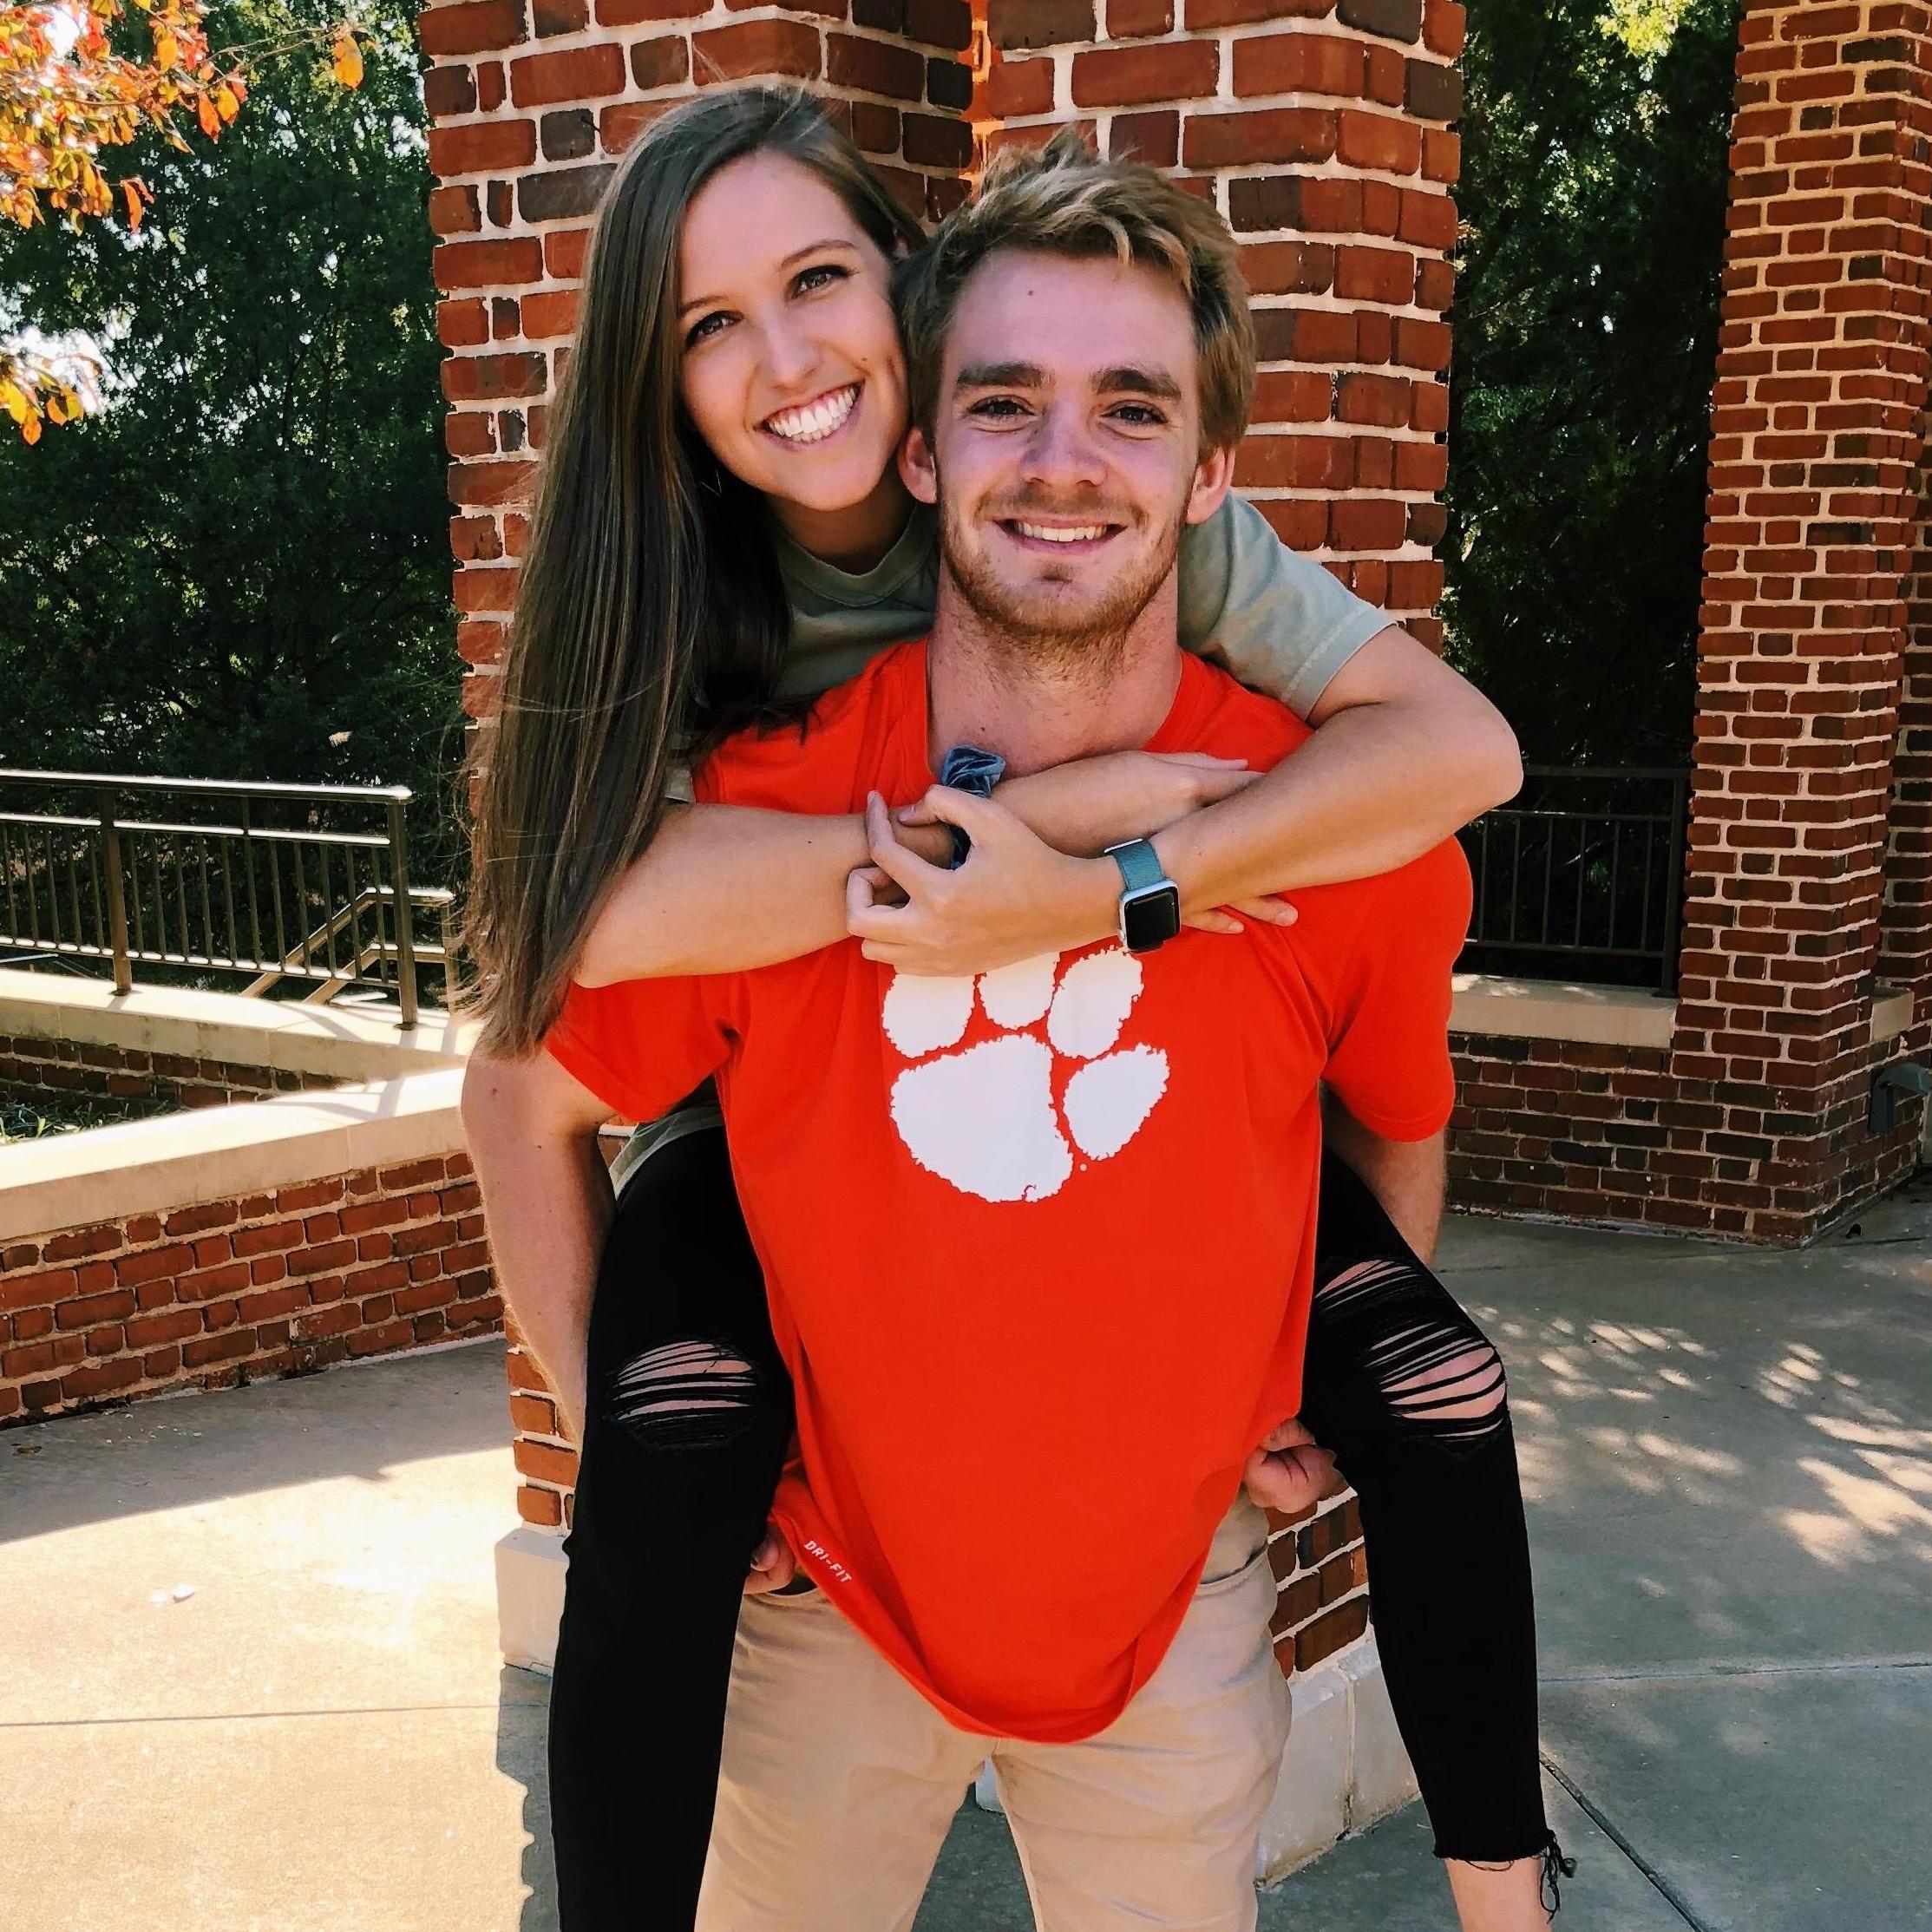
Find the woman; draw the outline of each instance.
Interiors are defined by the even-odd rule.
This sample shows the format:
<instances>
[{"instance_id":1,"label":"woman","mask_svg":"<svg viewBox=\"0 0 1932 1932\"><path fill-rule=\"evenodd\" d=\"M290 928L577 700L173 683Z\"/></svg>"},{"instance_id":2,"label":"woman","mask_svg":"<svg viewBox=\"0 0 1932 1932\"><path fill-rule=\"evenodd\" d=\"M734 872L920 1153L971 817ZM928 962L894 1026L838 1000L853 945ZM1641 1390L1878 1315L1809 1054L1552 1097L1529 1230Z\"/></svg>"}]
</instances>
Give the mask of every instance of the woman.
<instances>
[{"instance_id":1,"label":"woman","mask_svg":"<svg viewBox=\"0 0 1932 1932\"><path fill-rule=\"evenodd\" d=\"M1112 908L1013 894L972 867L944 918L872 903L880 880L847 897L882 836L858 821L668 805L682 760L735 725L776 717L931 619L934 533L901 487L893 458L906 426L905 370L888 291L892 261L920 239L850 145L798 94L757 88L708 95L665 115L635 147L606 198L586 272L580 331L552 424L495 736L479 777L478 868L467 935L482 971L483 1042L464 1099L504 1283L583 1450L553 1705L552 1795L565 1925L691 1924L712 1799L737 1592L788 1584L790 1555L763 1538L764 1512L790 1432L783 1377L715 1107L700 1101L639 1137L615 1221L580 1119L546 1112L558 1070L533 1054L571 980L745 970L864 933L867 953L915 972L971 973L1106 937ZM1562 1864L1540 1809L1527 1552L1499 1362L1355 1175L1335 1159L1325 1166L1306 1418L1363 1495L1385 1669L1467 1932L1543 1925L1542 1884ZM1198 862L1173 868L1206 931L1293 914L1269 894L1403 863L1514 787L1514 748L1476 694L1238 507L1190 536L1182 558L1184 630L1320 726L1308 745L1272 774L1133 753L1092 759L1000 786L999 796L1050 846L1073 854L1162 830ZM1319 1474L1306 1429L1288 1424L1264 1448ZM914 808L901 835L942 858L949 835ZM1369 1149L1368 1137L1337 1116L1331 1142Z\"/></svg>"}]
</instances>

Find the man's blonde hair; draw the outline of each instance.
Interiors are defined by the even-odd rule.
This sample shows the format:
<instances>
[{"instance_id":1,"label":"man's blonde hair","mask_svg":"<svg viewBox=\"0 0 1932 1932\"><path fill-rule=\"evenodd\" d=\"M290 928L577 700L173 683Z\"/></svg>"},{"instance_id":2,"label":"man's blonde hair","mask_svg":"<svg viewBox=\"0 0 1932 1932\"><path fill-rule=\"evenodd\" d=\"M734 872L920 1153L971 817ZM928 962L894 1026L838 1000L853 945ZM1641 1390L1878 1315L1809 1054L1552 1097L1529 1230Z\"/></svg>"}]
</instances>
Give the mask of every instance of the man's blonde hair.
<instances>
[{"instance_id":1,"label":"man's blonde hair","mask_svg":"<svg viewBox=\"0 0 1932 1932\"><path fill-rule=\"evenodd\" d=\"M996 251L1016 250L1148 265L1168 275L1189 302L1194 320L1203 446L1232 449L1247 427L1254 384L1254 332L1234 239L1215 208L1143 163L1101 159L1077 131L1065 128L1040 150L1005 149L989 164L978 193L942 223L925 247L899 264L894 289L905 339L913 420L930 434L936 422L944 350L960 291L975 270Z\"/></svg>"}]
</instances>

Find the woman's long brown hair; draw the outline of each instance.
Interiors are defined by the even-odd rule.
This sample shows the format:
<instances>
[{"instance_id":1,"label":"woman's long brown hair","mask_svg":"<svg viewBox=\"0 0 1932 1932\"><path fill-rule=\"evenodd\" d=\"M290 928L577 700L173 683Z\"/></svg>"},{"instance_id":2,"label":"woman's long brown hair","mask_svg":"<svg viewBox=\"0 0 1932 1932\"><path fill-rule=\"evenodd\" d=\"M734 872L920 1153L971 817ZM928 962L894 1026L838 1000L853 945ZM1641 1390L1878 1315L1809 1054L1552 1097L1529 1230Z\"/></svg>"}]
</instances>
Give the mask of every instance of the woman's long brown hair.
<instances>
[{"instance_id":1,"label":"woman's long brown hair","mask_svg":"<svg viewBox=\"0 0 1932 1932\"><path fill-rule=\"evenodd\" d=\"M611 889L658 831L672 774L695 750L770 706L789 640L789 614L763 498L722 468L691 425L681 403L678 268L681 224L692 199L724 166L756 152L780 153L820 176L888 259L921 235L845 135L803 92L757 84L705 93L665 115L634 145L605 195L591 241L574 344L552 409L534 512L511 624L496 724L475 734L468 772L474 806L473 873L461 923L483 1051L503 1057L533 1051L560 1008L575 956Z\"/></svg>"}]
</instances>

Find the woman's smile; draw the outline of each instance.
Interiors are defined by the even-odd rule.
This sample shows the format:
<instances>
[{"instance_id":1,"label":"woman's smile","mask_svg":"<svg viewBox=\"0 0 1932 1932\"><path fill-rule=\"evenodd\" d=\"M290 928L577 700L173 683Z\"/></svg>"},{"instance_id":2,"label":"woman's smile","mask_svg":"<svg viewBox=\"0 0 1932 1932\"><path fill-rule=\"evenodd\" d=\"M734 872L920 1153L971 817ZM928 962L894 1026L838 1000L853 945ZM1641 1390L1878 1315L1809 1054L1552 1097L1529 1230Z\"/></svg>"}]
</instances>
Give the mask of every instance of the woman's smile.
<instances>
[{"instance_id":1,"label":"woman's smile","mask_svg":"<svg viewBox=\"0 0 1932 1932\"><path fill-rule=\"evenodd\" d=\"M802 448L821 445L845 430L855 416L863 383L855 382L822 392L805 403L786 407L763 419L760 429L791 447Z\"/></svg>"}]
</instances>

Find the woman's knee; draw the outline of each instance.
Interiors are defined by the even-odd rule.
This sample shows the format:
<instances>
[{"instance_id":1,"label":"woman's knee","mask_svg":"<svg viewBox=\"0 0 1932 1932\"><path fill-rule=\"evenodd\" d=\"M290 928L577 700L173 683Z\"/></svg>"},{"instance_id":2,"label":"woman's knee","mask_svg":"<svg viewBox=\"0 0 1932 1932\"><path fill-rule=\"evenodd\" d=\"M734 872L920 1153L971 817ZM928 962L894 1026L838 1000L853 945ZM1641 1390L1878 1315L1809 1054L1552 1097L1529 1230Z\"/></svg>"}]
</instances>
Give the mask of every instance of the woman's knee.
<instances>
[{"instance_id":1,"label":"woman's knee","mask_svg":"<svg viewBox=\"0 0 1932 1932\"><path fill-rule=\"evenodd\" d=\"M1315 1299L1314 1320L1328 1329L1327 1347L1344 1346L1357 1356L1382 1421L1405 1437L1460 1445L1487 1440L1508 1426L1507 1379L1500 1355L1479 1327L1429 1271L1403 1254L1360 1260L1339 1270L1319 1287Z\"/></svg>"},{"instance_id":2,"label":"woman's knee","mask_svg":"<svg viewBox=\"0 0 1932 1932\"><path fill-rule=\"evenodd\" d=\"M681 1338L655 1344L635 1353L615 1368L603 1394L605 1417L642 1448L656 1451L704 1450L729 1444L751 1428L771 1398L764 1373L745 1356L723 1341L699 1338Z\"/></svg>"}]
</instances>

